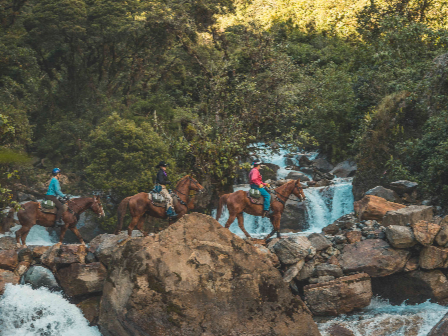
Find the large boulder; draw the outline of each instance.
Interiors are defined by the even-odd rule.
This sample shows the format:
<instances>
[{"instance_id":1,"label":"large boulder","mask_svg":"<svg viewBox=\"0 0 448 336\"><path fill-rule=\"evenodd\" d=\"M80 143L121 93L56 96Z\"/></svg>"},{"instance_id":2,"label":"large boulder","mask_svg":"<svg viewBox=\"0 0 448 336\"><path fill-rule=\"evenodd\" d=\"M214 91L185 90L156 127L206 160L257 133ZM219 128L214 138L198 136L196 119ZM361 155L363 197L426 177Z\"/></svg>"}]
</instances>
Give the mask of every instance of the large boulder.
<instances>
[{"instance_id":1,"label":"large boulder","mask_svg":"<svg viewBox=\"0 0 448 336\"><path fill-rule=\"evenodd\" d=\"M299 180L299 178L301 182L306 182L310 181L310 178L305 174L301 172L291 172L287 175L286 179Z\"/></svg>"},{"instance_id":2,"label":"large boulder","mask_svg":"<svg viewBox=\"0 0 448 336\"><path fill-rule=\"evenodd\" d=\"M282 263L289 265L297 263L298 261L306 258L310 253L311 244L307 237L301 236L295 236L279 240L273 247L274 252L276 253Z\"/></svg>"},{"instance_id":3,"label":"large boulder","mask_svg":"<svg viewBox=\"0 0 448 336\"><path fill-rule=\"evenodd\" d=\"M435 242L440 246L446 246L448 243L448 225L441 225L441 228L439 232L435 238Z\"/></svg>"},{"instance_id":4,"label":"large boulder","mask_svg":"<svg viewBox=\"0 0 448 336\"><path fill-rule=\"evenodd\" d=\"M323 234L317 233L313 233L308 236L308 239L312 245L316 250L316 251L320 251L326 249L331 246L332 246L332 244Z\"/></svg>"},{"instance_id":5,"label":"large boulder","mask_svg":"<svg viewBox=\"0 0 448 336\"><path fill-rule=\"evenodd\" d=\"M14 270L18 266L19 262L18 254L16 250L0 250L0 267L1 269Z\"/></svg>"},{"instance_id":6,"label":"large boulder","mask_svg":"<svg viewBox=\"0 0 448 336\"><path fill-rule=\"evenodd\" d=\"M396 192L401 196L405 194L405 193L409 194L413 192L418 186L418 183L405 180L400 180L398 181L393 182L390 184L390 188Z\"/></svg>"},{"instance_id":7,"label":"large boulder","mask_svg":"<svg viewBox=\"0 0 448 336\"><path fill-rule=\"evenodd\" d=\"M397 210L405 207L404 205L387 201L383 198L371 195L365 195L361 200L354 202L354 208L355 212L360 220L374 220L381 221L387 212Z\"/></svg>"},{"instance_id":8,"label":"large boulder","mask_svg":"<svg viewBox=\"0 0 448 336\"><path fill-rule=\"evenodd\" d=\"M93 253L96 257L100 261L107 267L112 257L116 253L120 253L121 249L120 249L127 241L131 239L128 235L127 231L121 231L118 235L112 234L103 234L96 237L90 242L89 247L89 252ZM133 237L142 236L139 231L133 230Z\"/></svg>"},{"instance_id":9,"label":"large boulder","mask_svg":"<svg viewBox=\"0 0 448 336\"><path fill-rule=\"evenodd\" d=\"M413 232L416 239L419 243L425 246L430 246L439 232L441 228L440 225L426 221L420 221L412 225Z\"/></svg>"},{"instance_id":10,"label":"large boulder","mask_svg":"<svg viewBox=\"0 0 448 336\"><path fill-rule=\"evenodd\" d=\"M280 225L282 232L301 232L307 230L309 225L307 221L306 212L306 205L302 202L296 202L298 198L291 196L291 199L286 202L284 211L282 214Z\"/></svg>"},{"instance_id":11,"label":"large boulder","mask_svg":"<svg viewBox=\"0 0 448 336\"><path fill-rule=\"evenodd\" d=\"M290 335L315 336L320 335L316 325L306 307L299 297L293 295L279 273L265 258L255 251L256 247L233 234L209 216L193 213L184 217L157 235L140 238L129 239L112 258L102 297L100 308L99 325L104 336L157 335L189 336L204 335Z\"/></svg>"},{"instance_id":12,"label":"large boulder","mask_svg":"<svg viewBox=\"0 0 448 336\"><path fill-rule=\"evenodd\" d=\"M261 168L260 171L260 172L262 175L264 180L270 180L274 181L277 180L277 171L278 171L280 167L277 165L270 163L264 163Z\"/></svg>"},{"instance_id":13,"label":"large boulder","mask_svg":"<svg viewBox=\"0 0 448 336\"><path fill-rule=\"evenodd\" d=\"M368 274L372 277L383 277L403 270L409 257L410 253L409 251L400 249L399 250L392 248L386 241L379 239L369 239L354 244L350 244L345 246L340 257L340 262L341 266L345 272L364 272Z\"/></svg>"},{"instance_id":14,"label":"large boulder","mask_svg":"<svg viewBox=\"0 0 448 336\"><path fill-rule=\"evenodd\" d=\"M320 171L325 173L329 173L332 169L333 171L334 166L325 159L323 158L319 158L312 161L312 165L318 169Z\"/></svg>"},{"instance_id":15,"label":"large boulder","mask_svg":"<svg viewBox=\"0 0 448 336\"><path fill-rule=\"evenodd\" d=\"M9 236L5 236L0 238L0 250L8 250L17 249L17 243L15 238Z\"/></svg>"},{"instance_id":16,"label":"large boulder","mask_svg":"<svg viewBox=\"0 0 448 336\"><path fill-rule=\"evenodd\" d=\"M103 264L98 262L87 264L83 264L75 263L58 271L57 276L60 284L66 294L73 297L83 295L98 293L102 291L107 272Z\"/></svg>"},{"instance_id":17,"label":"large boulder","mask_svg":"<svg viewBox=\"0 0 448 336\"><path fill-rule=\"evenodd\" d=\"M395 202L399 201L399 197L396 192L390 189L385 188L382 186L378 186L376 187L371 189L366 192L365 195L371 195L383 198L390 202Z\"/></svg>"},{"instance_id":18,"label":"large boulder","mask_svg":"<svg viewBox=\"0 0 448 336\"><path fill-rule=\"evenodd\" d=\"M446 268L445 267L448 257L448 248L441 248L433 246L427 246L422 249L420 253L419 260L419 266L424 269Z\"/></svg>"},{"instance_id":19,"label":"large boulder","mask_svg":"<svg viewBox=\"0 0 448 336\"><path fill-rule=\"evenodd\" d=\"M354 176L357 170L357 166L355 162L350 160L346 160L344 161L339 163L329 172L332 174L336 176L341 178L352 177Z\"/></svg>"},{"instance_id":20,"label":"large boulder","mask_svg":"<svg viewBox=\"0 0 448 336\"><path fill-rule=\"evenodd\" d=\"M45 287L51 290L59 290L60 287L54 275L51 270L42 266L37 265L31 266L23 276L22 283L31 285L34 290L41 287Z\"/></svg>"},{"instance_id":21,"label":"large boulder","mask_svg":"<svg viewBox=\"0 0 448 336\"><path fill-rule=\"evenodd\" d=\"M316 315L326 315L335 316L348 313L352 311L366 307L370 304L372 293L370 278L366 272L354 275L338 278L337 280L331 281L325 283L308 285L304 287L305 300L313 313Z\"/></svg>"},{"instance_id":22,"label":"large boulder","mask_svg":"<svg viewBox=\"0 0 448 336\"><path fill-rule=\"evenodd\" d=\"M408 248L414 246L417 242L414 235L413 231L410 227L404 226L391 225L386 228L385 232L388 242L395 248Z\"/></svg>"},{"instance_id":23,"label":"large boulder","mask_svg":"<svg viewBox=\"0 0 448 336\"><path fill-rule=\"evenodd\" d=\"M54 245L44 252L41 258L41 262L45 265L49 267L53 272L56 272L58 268L64 267L70 264L75 263L84 263L87 254L87 250L86 246L82 245L71 244L69 245Z\"/></svg>"},{"instance_id":24,"label":"large boulder","mask_svg":"<svg viewBox=\"0 0 448 336\"><path fill-rule=\"evenodd\" d=\"M94 296L86 299L78 303L76 306L81 309L82 312L84 316L89 322L90 325L96 325L98 321L101 296Z\"/></svg>"},{"instance_id":25,"label":"large boulder","mask_svg":"<svg viewBox=\"0 0 448 336\"><path fill-rule=\"evenodd\" d=\"M402 207L395 210L391 210L390 212L386 213L382 222L382 225L386 226L393 225L401 225L414 224L422 220L427 221L431 221L433 217L433 208L430 206L422 206L413 205L406 207L402 206Z\"/></svg>"},{"instance_id":26,"label":"large boulder","mask_svg":"<svg viewBox=\"0 0 448 336\"><path fill-rule=\"evenodd\" d=\"M387 299L393 304L400 304L405 301L409 304L415 304L422 303L428 300L434 302L438 302L448 298L448 280L444 274L439 270L432 270L428 271L420 270L414 270L416 271L395 274L384 278L372 278L372 288L374 295L380 295L382 298Z\"/></svg>"},{"instance_id":27,"label":"large boulder","mask_svg":"<svg viewBox=\"0 0 448 336\"><path fill-rule=\"evenodd\" d=\"M14 272L7 270L0 269L0 294L1 296L4 292L6 284L10 283L15 285L19 283L20 279L20 276L15 274Z\"/></svg>"}]
</instances>

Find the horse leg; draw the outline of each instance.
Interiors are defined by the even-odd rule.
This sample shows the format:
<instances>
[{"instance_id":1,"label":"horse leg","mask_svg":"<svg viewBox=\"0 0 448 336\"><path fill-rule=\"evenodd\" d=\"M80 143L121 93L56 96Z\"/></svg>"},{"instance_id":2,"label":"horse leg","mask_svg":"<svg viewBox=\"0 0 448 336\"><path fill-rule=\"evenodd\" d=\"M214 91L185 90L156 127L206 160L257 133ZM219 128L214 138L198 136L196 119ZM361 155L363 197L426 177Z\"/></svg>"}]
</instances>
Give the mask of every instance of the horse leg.
<instances>
[{"instance_id":1,"label":"horse leg","mask_svg":"<svg viewBox=\"0 0 448 336\"><path fill-rule=\"evenodd\" d=\"M148 233L144 231L143 232L143 227L146 217L147 216L142 216L139 220L137 225L137 229L144 235L144 237L148 236Z\"/></svg>"},{"instance_id":2,"label":"horse leg","mask_svg":"<svg viewBox=\"0 0 448 336\"><path fill-rule=\"evenodd\" d=\"M85 245L85 243L79 231L76 227L69 227L70 230L75 234L82 245Z\"/></svg>"},{"instance_id":3,"label":"horse leg","mask_svg":"<svg viewBox=\"0 0 448 336\"><path fill-rule=\"evenodd\" d=\"M229 228L237 216L232 214L229 214L229 218L227 222L226 223L225 228L229 229Z\"/></svg>"},{"instance_id":4,"label":"horse leg","mask_svg":"<svg viewBox=\"0 0 448 336\"><path fill-rule=\"evenodd\" d=\"M239 227L243 232L247 238L251 238L250 234L245 230L244 225L244 220L243 213L239 213L237 216L238 221L238 225Z\"/></svg>"},{"instance_id":5,"label":"horse leg","mask_svg":"<svg viewBox=\"0 0 448 336\"><path fill-rule=\"evenodd\" d=\"M25 248L27 247L26 242L27 235L29 234L31 227L25 227L25 229L22 233L21 237L22 243L22 247Z\"/></svg>"},{"instance_id":6,"label":"horse leg","mask_svg":"<svg viewBox=\"0 0 448 336\"><path fill-rule=\"evenodd\" d=\"M22 235L23 229L23 225L22 228L16 231L15 236L16 234L16 239L17 247L20 248L21 246L20 240Z\"/></svg>"},{"instance_id":7,"label":"horse leg","mask_svg":"<svg viewBox=\"0 0 448 336\"><path fill-rule=\"evenodd\" d=\"M132 219L128 227L128 235L131 236L132 236L132 231L133 231L135 226L137 225L140 220L141 216L134 216L136 217L132 217Z\"/></svg>"},{"instance_id":8,"label":"horse leg","mask_svg":"<svg viewBox=\"0 0 448 336\"><path fill-rule=\"evenodd\" d=\"M272 219L271 220L271 224L273 225L273 229L271 233L269 233L265 238L266 243L276 232L277 234L277 238L281 238L280 235L279 228L280 230L280 221L281 217L278 217L274 215Z\"/></svg>"},{"instance_id":9,"label":"horse leg","mask_svg":"<svg viewBox=\"0 0 448 336\"><path fill-rule=\"evenodd\" d=\"M65 225L61 227L60 238L58 243L57 244L57 245L61 245L63 241L65 234L67 230L68 225Z\"/></svg>"}]
</instances>

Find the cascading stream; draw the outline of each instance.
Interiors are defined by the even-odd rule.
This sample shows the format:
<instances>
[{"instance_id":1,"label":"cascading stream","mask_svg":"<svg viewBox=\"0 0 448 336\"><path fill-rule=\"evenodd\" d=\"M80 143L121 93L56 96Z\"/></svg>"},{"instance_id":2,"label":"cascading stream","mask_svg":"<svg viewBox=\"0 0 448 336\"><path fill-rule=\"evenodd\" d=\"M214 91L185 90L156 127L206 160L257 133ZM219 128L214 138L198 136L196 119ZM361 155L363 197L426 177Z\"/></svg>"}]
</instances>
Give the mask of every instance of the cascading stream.
<instances>
[{"instance_id":1,"label":"cascading stream","mask_svg":"<svg viewBox=\"0 0 448 336\"><path fill-rule=\"evenodd\" d=\"M28 285L15 285L7 284L5 292L0 298L0 334L7 336L34 336L38 335L55 336L101 336L97 327L90 327L80 309L73 304L71 304L59 293L52 292L46 288L42 288L34 290Z\"/></svg>"}]
</instances>

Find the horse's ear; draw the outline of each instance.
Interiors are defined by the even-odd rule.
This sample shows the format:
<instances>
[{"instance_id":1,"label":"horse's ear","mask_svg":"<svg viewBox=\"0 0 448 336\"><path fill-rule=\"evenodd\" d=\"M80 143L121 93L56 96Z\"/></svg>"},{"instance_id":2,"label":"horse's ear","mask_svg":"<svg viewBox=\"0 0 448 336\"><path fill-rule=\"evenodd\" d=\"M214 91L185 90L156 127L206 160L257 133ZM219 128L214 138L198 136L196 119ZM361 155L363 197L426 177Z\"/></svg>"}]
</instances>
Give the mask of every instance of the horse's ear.
<instances>
[{"instance_id":1,"label":"horse's ear","mask_svg":"<svg viewBox=\"0 0 448 336\"><path fill-rule=\"evenodd\" d=\"M300 178L298 178L296 182L297 185L301 184L300 183Z\"/></svg>"}]
</instances>

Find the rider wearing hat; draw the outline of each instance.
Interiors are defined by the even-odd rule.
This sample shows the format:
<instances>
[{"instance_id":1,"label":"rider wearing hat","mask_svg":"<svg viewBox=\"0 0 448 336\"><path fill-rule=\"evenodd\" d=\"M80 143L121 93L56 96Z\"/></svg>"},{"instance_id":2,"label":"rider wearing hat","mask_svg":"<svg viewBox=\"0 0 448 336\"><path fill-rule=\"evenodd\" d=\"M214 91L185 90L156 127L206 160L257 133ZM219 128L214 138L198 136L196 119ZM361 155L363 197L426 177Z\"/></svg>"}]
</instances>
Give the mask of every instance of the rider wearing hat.
<instances>
[{"instance_id":1,"label":"rider wearing hat","mask_svg":"<svg viewBox=\"0 0 448 336\"><path fill-rule=\"evenodd\" d=\"M258 160L257 160L253 162L253 167L250 172L249 175L249 179L250 187L253 189L259 190L261 195L264 197L263 208L263 213L262 217L264 217L268 216L269 212L271 196L267 189L265 187L269 185L267 183L263 183L261 174L259 173L260 166L262 162Z\"/></svg>"},{"instance_id":2,"label":"rider wearing hat","mask_svg":"<svg viewBox=\"0 0 448 336\"><path fill-rule=\"evenodd\" d=\"M155 167L160 169L157 174L156 180L156 184L160 185L162 189L161 188L160 194L166 199L167 203L167 208L166 212L167 216L172 217L178 216L177 215L173 208L173 200L171 196L169 191L167 190L166 185L171 183L168 178L166 170L168 164L163 161L162 161Z\"/></svg>"},{"instance_id":3,"label":"rider wearing hat","mask_svg":"<svg viewBox=\"0 0 448 336\"><path fill-rule=\"evenodd\" d=\"M68 199L68 197L64 194L61 191L59 180L62 171L58 168L54 168L52 171L53 178L51 180L45 198L49 200L53 201L57 209L56 218L56 225L65 225L61 218L64 211L63 204L59 200L57 196Z\"/></svg>"}]
</instances>

